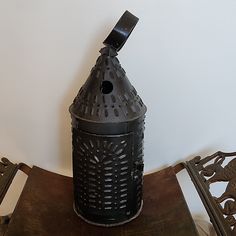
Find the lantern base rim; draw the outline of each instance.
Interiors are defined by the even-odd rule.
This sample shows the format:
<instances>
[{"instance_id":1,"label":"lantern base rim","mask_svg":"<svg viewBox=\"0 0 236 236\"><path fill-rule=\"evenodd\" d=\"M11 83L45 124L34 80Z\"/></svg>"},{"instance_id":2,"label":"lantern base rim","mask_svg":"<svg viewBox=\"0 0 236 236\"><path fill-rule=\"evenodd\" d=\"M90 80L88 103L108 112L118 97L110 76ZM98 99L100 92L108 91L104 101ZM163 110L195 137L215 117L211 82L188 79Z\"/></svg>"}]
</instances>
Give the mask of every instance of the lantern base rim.
<instances>
[{"instance_id":1,"label":"lantern base rim","mask_svg":"<svg viewBox=\"0 0 236 236\"><path fill-rule=\"evenodd\" d=\"M114 223L108 224L110 223L106 224L98 223L87 219L78 212L75 206L75 202L73 205L74 212L84 221L87 223L98 226L106 227L110 227L123 225L133 220L139 216L142 210L143 206L143 201L142 199L140 207L136 214L130 218L126 220L120 222Z\"/></svg>"}]
</instances>

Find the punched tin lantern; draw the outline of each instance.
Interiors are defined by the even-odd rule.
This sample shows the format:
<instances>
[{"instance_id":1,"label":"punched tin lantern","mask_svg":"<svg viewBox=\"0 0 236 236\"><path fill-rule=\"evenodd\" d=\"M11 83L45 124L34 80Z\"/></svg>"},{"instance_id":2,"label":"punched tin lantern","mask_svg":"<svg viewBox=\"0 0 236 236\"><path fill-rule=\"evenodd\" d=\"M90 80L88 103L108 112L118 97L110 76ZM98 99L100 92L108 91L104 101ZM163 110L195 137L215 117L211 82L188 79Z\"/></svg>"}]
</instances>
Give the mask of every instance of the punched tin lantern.
<instances>
[{"instance_id":1,"label":"punched tin lantern","mask_svg":"<svg viewBox=\"0 0 236 236\"><path fill-rule=\"evenodd\" d=\"M146 111L146 107L129 81L124 70L121 66L117 58L117 53L123 45L139 19L127 11L126 11L120 19L112 31L104 42L105 47L100 50L100 55L87 80L80 90L70 107L70 111L72 119L73 159L74 203L74 208L77 214L86 221L93 224L107 226L119 225L127 222L137 217L141 210L142 206L143 162L144 119Z\"/></svg>"}]
</instances>

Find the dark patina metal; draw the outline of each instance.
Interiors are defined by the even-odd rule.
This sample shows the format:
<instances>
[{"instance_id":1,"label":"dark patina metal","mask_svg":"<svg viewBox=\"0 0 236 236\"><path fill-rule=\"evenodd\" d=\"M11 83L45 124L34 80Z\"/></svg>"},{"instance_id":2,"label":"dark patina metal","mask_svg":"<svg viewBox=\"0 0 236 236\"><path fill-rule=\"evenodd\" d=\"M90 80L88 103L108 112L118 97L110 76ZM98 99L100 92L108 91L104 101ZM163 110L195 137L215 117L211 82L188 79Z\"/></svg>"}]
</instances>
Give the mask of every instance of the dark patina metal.
<instances>
[{"instance_id":1,"label":"dark patina metal","mask_svg":"<svg viewBox=\"0 0 236 236\"><path fill-rule=\"evenodd\" d=\"M124 70L121 66L117 58L117 51L122 47L138 20L139 19L128 12L125 12L111 33L103 43L107 46L100 50L101 55L98 59L87 80L80 90L69 110L72 117L73 151L74 203L75 211L88 222L100 225L110 226L124 223L136 217L141 210L142 202L143 158L143 144L144 118L146 111L146 107L129 81Z\"/></svg>"},{"instance_id":2,"label":"dark patina metal","mask_svg":"<svg viewBox=\"0 0 236 236\"><path fill-rule=\"evenodd\" d=\"M236 235L236 221L235 217L236 211L236 158L232 158L236 156L236 152L230 153L218 152L202 159L200 156L195 157L193 160L186 162L186 167L193 182L203 202L213 224L218 236L225 236ZM221 196L213 196L211 192L211 185L222 181L227 182L227 186L225 190Z\"/></svg>"}]
</instances>

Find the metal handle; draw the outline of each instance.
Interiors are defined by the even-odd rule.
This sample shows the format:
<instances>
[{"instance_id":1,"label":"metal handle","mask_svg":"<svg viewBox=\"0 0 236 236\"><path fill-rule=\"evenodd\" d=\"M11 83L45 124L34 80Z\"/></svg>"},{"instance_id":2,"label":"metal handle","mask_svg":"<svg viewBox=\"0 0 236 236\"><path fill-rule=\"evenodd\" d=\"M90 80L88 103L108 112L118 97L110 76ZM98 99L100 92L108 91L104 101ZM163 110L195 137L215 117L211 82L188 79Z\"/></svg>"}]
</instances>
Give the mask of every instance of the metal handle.
<instances>
[{"instance_id":1,"label":"metal handle","mask_svg":"<svg viewBox=\"0 0 236 236\"><path fill-rule=\"evenodd\" d=\"M125 43L128 38L136 25L139 19L128 11L125 11L125 12L121 17L111 32L108 36L104 41L103 43L104 45L113 47L116 51L119 51Z\"/></svg>"}]
</instances>

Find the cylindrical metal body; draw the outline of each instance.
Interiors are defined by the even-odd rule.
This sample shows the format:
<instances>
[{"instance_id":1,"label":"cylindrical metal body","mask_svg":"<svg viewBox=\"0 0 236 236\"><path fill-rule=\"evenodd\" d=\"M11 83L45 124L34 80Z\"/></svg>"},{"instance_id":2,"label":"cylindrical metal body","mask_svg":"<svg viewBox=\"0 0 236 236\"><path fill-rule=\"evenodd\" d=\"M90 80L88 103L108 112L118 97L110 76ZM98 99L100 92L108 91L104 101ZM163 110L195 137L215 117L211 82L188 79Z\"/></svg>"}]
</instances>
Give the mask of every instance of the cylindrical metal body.
<instances>
[{"instance_id":1,"label":"cylindrical metal body","mask_svg":"<svg viewBox=\"0 0 236 236\"><path fill-rule=\"evenodd\" d=\"M70 108L72 119L73 147L73 167L74 189L74 204L75 210L82 218L91 223L108 226L122 224L136 217L140 211L142 206L143 156L143 147L144 119L146 108L141 99L134 88L130 83L116 56L116 50L108 46L100 51L101 55L86 82L82 87Z\"/></svg>"}]
</instances>

